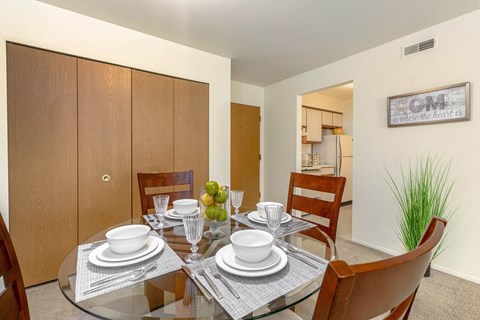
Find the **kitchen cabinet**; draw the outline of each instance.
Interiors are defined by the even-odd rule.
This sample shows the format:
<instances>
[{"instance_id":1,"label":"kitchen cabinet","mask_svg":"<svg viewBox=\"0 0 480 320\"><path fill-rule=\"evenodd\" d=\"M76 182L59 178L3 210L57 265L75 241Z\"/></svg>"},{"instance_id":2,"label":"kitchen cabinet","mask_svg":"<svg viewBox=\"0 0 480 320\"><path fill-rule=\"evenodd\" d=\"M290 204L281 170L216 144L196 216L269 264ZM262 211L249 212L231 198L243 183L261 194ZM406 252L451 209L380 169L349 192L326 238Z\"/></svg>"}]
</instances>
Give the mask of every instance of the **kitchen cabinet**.
<instances>
[{"instance_id":1,"label":"kitchen cabinet","mask_svg":"<svg viewBox=\"0 0 480 320\"><path fill-rule=\"evenodd\" d=\"M307 117L307 108L302 107L302 127L306 127L307 125L307 119L306 121Z\"/></svg>"},{"instance_id":2,"label":"kitchen cabinet","mask_svg":"<svg viewBox=\"0 0 480 320\"><path fill-rule=\"evenodd\" d=\"M335 112L323 111L322 112L322 126L326 128L335 128L342 127L343 125L343 114Z\"/></svg>"},{"instance_id":3,"label":"kitchen cabinet","mask_svg":"<svg viewBox=\"0 0 480 320\"><path fill-rule=\"evenodd\" d=\"M8 143L9 207L9 229L26 286L52 280L56 278L59 267L65 257L77 244L77 65L76 58L8 43L7 48Z\"/></svg>"},{"instance_id":4,"label":"kitchen cabinet","mask_svg":"<svg viewBox=\"0 0 480 320\"><path fill-rule=\"evenodd\" d=\"M307 108L306 111L307 120L306 118L307 128L307 143L318 143L322 141L322 111L315 109Z\"/></svg>"},{"instance_id":5,"label":"kitchen cabinet","mask_svg":"<svg viewBox=\"0 0 480 320\"><path fill-rule=\"evenodd\" d=\"M322 126L330 126L332 125L333 113L328 111L322 111Z\"/></svg>"},{"instance_id":6,"label":"kitchen cabinet","mask_svg":"<svg viewBox=\"0 0 480 320\"><path fill-rule=\"evenodd\" d=\"M131 80L131 70L127 68L78 58L78 198L78 232L80 242L85 240L88 236L131 218Z\"/></svg>"},{"instance_id":7,"label":"kitchen cabinet","mask_svg":"<svg viewBox=\"0 0 480 320\"><path fill-rule=\"evenodd\" d=\"M333 113L332 124L333 127L342 127L343 125L343 114L339 113Z\"/></svg>"}]
</instances>

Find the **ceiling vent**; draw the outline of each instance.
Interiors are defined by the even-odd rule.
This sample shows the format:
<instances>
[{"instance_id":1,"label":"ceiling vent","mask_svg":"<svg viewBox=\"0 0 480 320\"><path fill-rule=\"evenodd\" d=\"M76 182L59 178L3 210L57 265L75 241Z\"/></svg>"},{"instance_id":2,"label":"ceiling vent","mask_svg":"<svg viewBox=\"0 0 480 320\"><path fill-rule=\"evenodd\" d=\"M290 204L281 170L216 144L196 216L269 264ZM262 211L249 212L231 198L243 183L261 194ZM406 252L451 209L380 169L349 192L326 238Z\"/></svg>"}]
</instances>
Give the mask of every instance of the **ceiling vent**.
<instances>
[{"instance_id":1,"label":"ceiling vent","mask_svg":"<svg viewBox=\"0 0 480 320\"><path fill-rule=\"evenodd\" d=\"M402 48L402 57L406 57L415 54L429 50L436 48L437 44L437 42L436 38L432 38L427 40L405 47Z\"/></svg>"}]
</instances>

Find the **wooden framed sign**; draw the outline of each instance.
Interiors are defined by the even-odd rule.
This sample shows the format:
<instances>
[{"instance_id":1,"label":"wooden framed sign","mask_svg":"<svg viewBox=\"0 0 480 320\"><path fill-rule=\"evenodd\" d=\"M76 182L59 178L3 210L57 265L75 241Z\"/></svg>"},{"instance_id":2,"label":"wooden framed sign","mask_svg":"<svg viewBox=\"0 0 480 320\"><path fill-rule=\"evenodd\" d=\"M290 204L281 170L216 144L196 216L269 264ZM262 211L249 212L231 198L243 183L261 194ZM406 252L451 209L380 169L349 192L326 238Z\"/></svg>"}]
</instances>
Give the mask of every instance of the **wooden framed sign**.
<instances>
[{"instance_id":1,"label":"wooden framed sign","mask_svg":"<svg viewBox=\"0 0 480 320\"><path fill-rule=\"evenodd\" d=\"M463 83L427 90L389 97L388 98L388 127L415 125L470 120L470 82Z\"/></svg>"}]
</instances>

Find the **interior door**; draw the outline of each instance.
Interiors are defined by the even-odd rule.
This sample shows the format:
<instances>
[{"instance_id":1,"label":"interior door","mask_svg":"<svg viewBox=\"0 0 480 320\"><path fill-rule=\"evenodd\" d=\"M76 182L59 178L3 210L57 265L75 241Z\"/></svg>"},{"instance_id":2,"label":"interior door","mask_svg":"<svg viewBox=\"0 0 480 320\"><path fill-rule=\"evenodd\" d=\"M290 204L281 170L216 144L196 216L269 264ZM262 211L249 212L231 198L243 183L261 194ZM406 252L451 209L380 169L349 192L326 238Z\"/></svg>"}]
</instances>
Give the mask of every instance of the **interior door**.
<instances>
[{"instance_id":1,"label":"interior door","mask_svg":"<svg viewBox=\"0 0 480 320\"><path fill-rule=\"evenodd\" d=\"M131 90L131 69L83 59L78 59L78 160L79 198L78 205L79 241L83 241L89 236L117 223L131 218Z\"/></svg>"},{"instance_id":2,"label":"interior door","mask_svg":"<svg viewBox=\"0 0 480 320\"><path fill-rule=\"evenodd\" d=\"M254 208L259 201L260 197L260 188L259 184L260 170L260 108L254 106L232 103L231 106L231 190L244 190L244 195L242 207Z\"/></svg>"},{"instance_id":3,"label":"interior door","mask_svg":"<svg viewBox=\"0 0 480 320\"><path fill-rule=\"evenodd\" d=\"M8 43L7 49L8 135L9 177L9 220L10 232L18 258L26 287L55 279L60 266L65 256L77 245L77 58Z\"/></svg>"},{"instance_id":4,"label":"interior door","mask_svg":"<svg viewBox=\"0 0 480 320\"><path fill-rule=\"evenodd\" d=\"M145 173L150 172L170 172L174 171L173 154L173 127L174 123L173 118L174 113L173 104L174 99L173 92L173 78L163 76L143 71L133 70L132 73L132 216L141 216L141 209L137 173L141 172Z\"/></svg>"}]
</instances>

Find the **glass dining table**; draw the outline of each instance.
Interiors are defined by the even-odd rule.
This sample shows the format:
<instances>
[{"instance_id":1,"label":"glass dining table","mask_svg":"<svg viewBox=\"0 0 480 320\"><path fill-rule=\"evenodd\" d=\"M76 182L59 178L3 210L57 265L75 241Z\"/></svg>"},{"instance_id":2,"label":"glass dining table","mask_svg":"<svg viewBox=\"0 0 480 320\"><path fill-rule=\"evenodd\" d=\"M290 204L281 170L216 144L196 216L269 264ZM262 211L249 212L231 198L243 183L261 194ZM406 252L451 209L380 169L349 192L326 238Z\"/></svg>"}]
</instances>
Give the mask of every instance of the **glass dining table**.
<instances>
[{"instance_id":1,"label":"glass dining table","mask_svg":"<svg viewBox=\"0 0 480 320\"><path fill-rule=\"evenodd\" d=\"M63 294L72 304L86 313L101 319L233 319L216 299L207 299L200 287L186 274L187 268L181 268L175 271L141 281L126 287L118 289L81 301L77 301L76 296L78 246L64 260L59 270L58 277L59 286ZM322 285L323 274L281 296L246 315L241 319L259 319L286 309L291 308L316 293ZM294 233L281 237L282 240L308 252L328 260L336 260L336 251L334 242L318 227L314 227L306 231ZM249 229L250 227L231 218L229 222L219 228L226 233L225 237L215 240L204 238L198 243L199 252L204 254L205 258L212 257L222 248L230 244L230 233L243 229ZM190 252L191 245L186 240L183 226L179 225L162 231L156 230L175 253L183 260ZM136 224L149 224L141 217L137 217L106 229L85 240L84 244L104 240L106 231L123 225Z\"/></svg>"}]
</instances>

